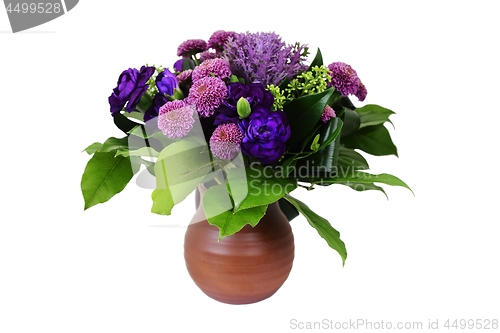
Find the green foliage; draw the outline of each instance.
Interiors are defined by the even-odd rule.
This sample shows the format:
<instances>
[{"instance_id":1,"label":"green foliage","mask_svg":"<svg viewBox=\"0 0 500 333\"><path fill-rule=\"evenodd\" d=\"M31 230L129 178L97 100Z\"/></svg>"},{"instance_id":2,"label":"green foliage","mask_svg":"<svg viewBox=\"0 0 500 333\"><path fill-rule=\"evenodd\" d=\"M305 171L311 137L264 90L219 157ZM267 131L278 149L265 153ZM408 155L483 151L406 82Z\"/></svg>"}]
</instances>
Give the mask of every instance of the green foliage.
<instances>
[{"instance_id":1,"label":"green foliage","mask_svg":"<svg viewBox=\"0 0 500 333\"><path fill-rule=\"evenodd\" d=\"M361 128L355 133L345 138L343 138L342 143L346 148L359 149L376 156L393 155L397 155L397 149L393 142L387 129L383 124L378 124L380 125L369 126Z\"/></svg>"}]
</instances>

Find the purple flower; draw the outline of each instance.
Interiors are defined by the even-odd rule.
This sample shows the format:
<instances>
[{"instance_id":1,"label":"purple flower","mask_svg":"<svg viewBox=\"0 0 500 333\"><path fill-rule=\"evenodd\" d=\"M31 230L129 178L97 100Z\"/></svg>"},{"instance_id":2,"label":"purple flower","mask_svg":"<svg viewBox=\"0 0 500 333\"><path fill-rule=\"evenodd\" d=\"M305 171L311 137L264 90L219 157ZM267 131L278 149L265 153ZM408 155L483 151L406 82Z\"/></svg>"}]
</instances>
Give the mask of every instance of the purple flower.
<instances>
[{"instance_id":1,"label":"purple flower","mask_svg":"<svg viewBox=\"0 0 500 333\"><path fill-rule=\"evenodd\" d=\"M207 44L204 40L198 39L191 39L185 41L179 45L177 52L177 56L188 57L190 56L204 51L207 50Z\"/></svg>"},{"instance_id":2,"label":"purple flower","mask_svg":"<svg viewBox=\"0 0 500 333\"><path fill-rule=\"evenodd\" d=\"M113 89L113 92L108 99L110 106L110 110L113 115L120 112L125 106L125 111L131 112L135 109L141 98L147 90L148 88L147 82L154 72L156 68L142 66L140 71L130 68L127 70L123 71L118 80L117 87Z\"/></svg>"},{"instance_id":3,"label":"purple flower","mask_svg":"<svg viewBox=\"0 0 500 333\"><path fill-rule=\"evenodd\" d=\"M178 60L174 63L173 68L178 72L182 72L183 68L183 58L182 58Z\"/></svg>"},{"instance_id":4,"label":"purple flower","mask_svg":"<svg viewBox=\"0 0 500 333\"><path fill-rule=\"evenodd\" d=\"M240 144L243 138L243 134L239 128L236 124L231 123L229 124L223 124L217 127L214 131L210 139L210 148L213 155L222 159L230 160L234 158L240 150Z\"/></svg>"},{"instance_id":5,"label":"purple flower","mask_svg":"<svg viewBox=\"0 0 500 333\"><path fill-rule=\"evenodd\" d=\"M205 61L205 60L218 58L220 56L217 53L211 52L207 50L207 51L202 52L200 55L200 61Z\"/></svg>"},{"instance_id":6,"label":"purple flower","mask_svg":"<svg viewBox=\"0 0 500 333\"><path fill-rule=\"evenodd\" d=\"M161 115L168 112L173 110L182 108L186 106L188 104L183 100L172 100L174 101L170 101L161 106L159 110L159 115Z\"/></svg>"},{"instance_id":7,"label":"purple flower","mask_svg":"<svg viewBox=\"0 0 500 333\"><path fill-rule=\"evenodd\" d=\"M336 116L335 111L328 105L326 105L324 109L323 113L321 117L321 121L324 123L328 122L331 118L335 118Z\"/></svg>"},{"instance_id":8,"label":"purple flower","mask_svg":"<svg viewBox=\"0 0 500 333\"><path fill-rule=\"evenodd\" d=\"M356 72L351 66L345 63L341 62L334 62L327 66L331 72L331 76L332 80L328 84L328 86L332 86L342 94L343 96L354 95L362 102L366 97L367 91L365 86L363 85Z\"/></svg>"},{"instance_id":9,"label":"purple flower","mask_svg":"<svg viewBox=\"0 0 500 333\"><path fill-rule=\"evenodd\" d=\"M178 87L178 84L177 77L167 69L163 69L165 70L163 71L157 75L156 80L156 85L158 89L161 94L166 94L172 96L174 93L174 89Z\"/></svg>"},{"instance_id":10,"label":"purple flower","mask_svg":"<svg viewBox=\"0 0 500 333\"><path fill-rule=\"evenodd\" d=\"M224 81L216 77L205 77L194 82L189 91L188 102L195 106L201 117L208 117L214 114L216 109L219 108L223 100L227 95L227 88Z\"/></svg>"},{"instance_id":11,"label":"purple flower","mask_svg":"<svg viewBox=\"0 0 500 333\"><path fill-rule=\"evenodd\" d=\"M160 109L160 113L158 117L158 127L167 137L172 139L176 138L180 138L186 136L193 127L194 121L194 114L195 110L194 106L184 104L183 106L162 112L165 110Z\"/></svg>"},{"instance_id":12,"label":"purple flower","mask_svg":"<svg viewBox=\"0 0 500 333\"><path fill-rule=\"evenodd\" d=\"M291 131L285 113L281 111L272 111L268 108L259 106L253 109L249 117L240 120L239 126L244 135L241 145L242 152L247 155L258 159L263 164L271 164L279 160L286 150L285 142L290 138Z\"/></svg>"},{"instance_id":13,"label":"purple flower","mask_svg":"<svg viewBox=\"0 0 500 333\"><path fill-rule=\"evenodd\" d=\"M212 48L218 52L222 52L226 43L227 43L228 39L234 36L236 32L230 31L219 30L214 32L208 41L208 48Z\"/></svg>"},{"instance_id":14,"label":"purple flower","mask_svg":"<svg viewBox=\"0 0 500 333\"><path fill-rule=\"evenodd\" d=\"M236 75L243 78L248 83L261 83L265 85L271 84L278 85L285 77L293 78L303 69L304 53L305 46L296 44L295 46L285 44L277 34L273 32L267 33L247 33L243 34L236 34L228 39L223 52L223 57L226 58L231 65L231 71Z\"/></svg>"},{"instance_id":15,"label":"purple flower","mask_svg":"<svg viewBox=\"0 0 500 333\"><path fill-rule=\"evenodd\" d=\"M232 75L229 67L229 63L226 60L218 58L213 59L209 59L202 62L199 66L195 67L192 73L192 78L193 82L194 82L204 77L212 76L217 77L223 80L228 78Z\"/></svg>"},{"instance_id":16,"label":"purple flower","mask_svg":"<svg viewBox=\"0 0 500 333\"><path fill-rule=\"evenodd\" d=\"M144 121L147 122L152 119L156 118L158 116L160 108L168 102L168 100L163 94L159 93L158 93L154 96L152 105L149 108L145 113L144 116Z\"/></svg>"},{"instance_id":17,"label":"purple flower","mask_svg":"<svg viewBox=\"0 0 500 333\"><path fill-rule=\"evenodd\" d=\"M179 83L183 83L191 80L192 78L192 74L193 70L189 69L181 72L177 75L177 79Z\"/></svg>"},{"instance_id":18,"label":"purple flower","mask_svg":"<svg viewBox=\"0 0 500 333\"><path fill-rule=\"evenodd\" d=\"M226 123L237 123L239 119L237 111L237 103L240 98L243 97L248 101L252 109L258 106L267 107L265 108L271 109L274 101L274 96L261 84L256 83L254 84L243 84L238 82L228 84L228 98L224 100L215 121L215 125Z\"/></svg>"}]
</instances>

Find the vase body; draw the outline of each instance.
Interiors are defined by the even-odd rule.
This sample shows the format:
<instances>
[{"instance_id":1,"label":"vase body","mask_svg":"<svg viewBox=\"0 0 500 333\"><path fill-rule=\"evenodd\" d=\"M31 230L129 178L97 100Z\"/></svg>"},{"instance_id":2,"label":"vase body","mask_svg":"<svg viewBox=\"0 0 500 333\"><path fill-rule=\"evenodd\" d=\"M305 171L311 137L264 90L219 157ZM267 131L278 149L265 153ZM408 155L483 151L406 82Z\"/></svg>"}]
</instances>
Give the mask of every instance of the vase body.
<instances>
[{"instance_id":1,"label":"vase body","mask_svg":"<svg viewBox=\"0 0 500 333\"><path fill-rule=\"evenodd\" d=\"M289 222L280 209L278 203L269 204L265 215L254 228L249 225L245 225L242 230L233 235L224 238L218 242L219 229L209 224L205 217L202 205L199 205L192 222L188 227L185 235L184 252L187 270L195 283L206 295L220 302L232 304L245 304L258 302L271 296L280 288L287 278L291 270L294 257L294 238ZM205 188L199 188L201 199L204 193Z\"/></svg>"}]
</instances>

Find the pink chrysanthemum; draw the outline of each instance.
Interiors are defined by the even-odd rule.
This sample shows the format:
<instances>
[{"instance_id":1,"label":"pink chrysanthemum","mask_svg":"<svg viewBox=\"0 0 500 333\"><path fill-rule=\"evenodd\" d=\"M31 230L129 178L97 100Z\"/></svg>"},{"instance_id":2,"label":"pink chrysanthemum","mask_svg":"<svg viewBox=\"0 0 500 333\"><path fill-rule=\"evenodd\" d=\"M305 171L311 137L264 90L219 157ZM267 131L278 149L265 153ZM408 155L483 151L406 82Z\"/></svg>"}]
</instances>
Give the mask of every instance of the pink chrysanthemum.
<instances>
[{"instance_id":1,"label":"pink chrysanthemum","mask_svg":"<svg viewBox=\"0 0 500 333\"><path fill-rule=\"evenodd\" d=\"M200 61L202 61L202 62L209 59L214 59L219 57L219 55L217 53L213 52L211 52L207 50L207 51L202 52L200 55Z\"/></svg>"},{"instance_id":2,"label":"pink chrysanthemum","mask_svg":"<svg viewBox=\"0 0 500 333\"><path fill-rule=\"evenodd\" d=\"M185 41L179 45L177 52L177 56L188 57L190 56L204 51L207 50L207 44L204 40L200 39L191 39Z\"/></svg>"},{"instance_id":3,"label":"pink chrysanthemum","mask_svg":"<svg viewBox=\"0 0 500 333\"><path fill-rule=\"evenodd\" d=\"M215 110L221 105L223 100L227 95L227 88L224 82L220 78L208 76L200 79L194 82L189 91L188 102L196 107L199 114L203 117L208 117L214 114Z\"/></svg>"},{"instance_id":4,"label":"pink chrysanthemum","mask_svg":"<svg viewBox=\"0 0 500 333\"><path fill-rule=\"evenodd\" d=\"M219 30L214 32L208 41L208 47L214 49L218 52L222 52L224 48L224 46L230 37L234 37L235 33L236 32L230 31Z\"/></svg>"},{"instance_id":5,"label":"pink chrysanthemum","mask_svg":"<svg viewBox=\"0 0 500 333\"><path fill-rule=\"evenodd\" d=\"M233 123L229 123L220 125L215 129L210 139L210 148L213 155L222 159L230 160L235 157L240 150L240 144L243 138L243 134L237 125Z\"/></svg>"},{"instance_id":6,"label":"pink chrysanthemum","mask_svg":"<svg viewBox=\"0 0 500 333\"><path fill-rule=\"evenodd\" d=\"M218 58L214 59L209 59L204 61L198 66L193 69L192 77L193 83L200 79L204 77L212 76L217 77L223 80L231 76L231 72L229 67L229 63L223 59Z\"/></svg>"},{"instance_id":7,"label":"pink chrysanthemum","mask_svg":"<svg viewBox=\"0 0 500 333\"><path fill-rule=\"evenodd\" d=\"M192 78L192 74L193 70L189 69L184 71L183 71L177 75L177 80L181 83L185 82L191 79Z\"/></svg>"},{"instance_id":8,"label":"pink chrysanthemum","mask_svg":"<svg viewBox=\"0 0 500 333\"><path fill-rule=\"evenodd\" d=\"M159 115L163 114L176 109L179 109L186 106L187 105L185 101L181 100L174 100L168 102L159 108L159 112L158 110Z\"/></svg>"},{"instance_id":9,"label":"pink chrysanthemum","mask_svg":"<svg viewBox=\"0 0 500 333\"><path fill-rule=\"evenodd\" d=\"M186 136L192 128L194 123L194 114L195 110L194 106L190 105L185 105L182 107L178 108L162 113L158 117L158 127L167 137L172 139L176 138L180 138Z\"/></svg>"},{"instance_id":10,"label":"pink chrysanthemum","mask_svg":"<svg viewBox=\"0 0 500 333\"><path fill-rule=\"evenodd\" d=\"M321 121L324 123L328 122L331 118L335 118L336 116L335 111L328 105L326 105L324 109L323 113L321 117Z\"/></svg>"},{"instance_id":11,"label":"pink chrysanthemum","mask_svg":"<svg viewBox=\"0 0 500 333\"><path fill-rule=\"evenodd\" d=\"M349 65L342 62L334 62L327 66L331 72L331 76L332 80L328 84L328 86L333 86L337 90L344 96L351 95L355 95L362 102L366 96L366 87L362 83L358 76L356 71Z\"/></svg>"}]
</instances>

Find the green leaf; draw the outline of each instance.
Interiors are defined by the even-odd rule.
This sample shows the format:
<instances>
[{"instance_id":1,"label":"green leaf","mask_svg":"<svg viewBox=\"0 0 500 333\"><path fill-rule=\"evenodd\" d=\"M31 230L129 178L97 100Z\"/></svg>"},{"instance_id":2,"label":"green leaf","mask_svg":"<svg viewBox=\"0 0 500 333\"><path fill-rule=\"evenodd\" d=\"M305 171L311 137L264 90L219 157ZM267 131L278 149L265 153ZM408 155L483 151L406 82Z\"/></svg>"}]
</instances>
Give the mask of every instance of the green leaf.
<instances>
[{"instance_id":1,"label":"green leaf","mask_svg":"<svg viewBox=\"0 0 500 333\"><path fill-rule=\"evenodd\" d=\"M393 155L397 156L397 149L393 142L389 133L383 124L370 126L359 129L355 134L343 138L341 142L346 148L359 149L376 156Z\"/></svg>"},{"instance_id":2,"label":"green leaf","mask_svg":"<svg viewBox=\"0 0 500 333\"><path fill-rule=\"evenodd\" d=\"M318 47L315 57L308 68L307 71L310 71L314 66L318 66L318 67L323 65L323 60L321 52L319 48Z\"/></svg>"},{"instance_id":3,"label":"green leaf","mask_svg":"<svg viewBox=\"0 0 500 333\"><path fill-rule=\"evenodd\" d=\"M278 204L279 204L281 210L284 214L287 217L288 221L291 221L299 215L299 213L297 209L290 203L284 198L282 198L278 200Z\"/></svg>"},{"instance_id":4,"label":"green leaf","mask_svg":"<svg viewBox=\"0 0 500 333\"><path fill-rule=\"evenodd\" d=\"M134 128L137 124L136 122L132 121L124 115L120 113L116 113L113 117L114 122L116 126L126 134Z\"/></svg>"},{"instance_id":5,"label":"green leaf","mask_svg":"<svg viewBox=\"0 0 500 333\"><path fill-rule=\"evenodd\" d=\"M411 189L407 184L397 177L389 174L383 174L375 175L364 172L352 170L345 174L338 173L337 175L330 177L326 177L320 181L324 184L340 184L347 185L353 187L360 187L356 190L362 191L367 190L371 190L375 189L379 190L379 188L375 187L373 183L379 183L388 185L393 186L398 186L403 187L409 190L413 193ZM367 188L363 190L363 186L367 186Z\"/></svg>"},{"instance_id":6,"label":"green leaf","mask_svg":"<svg viewBox=\"0 0 500 333\"><path fill-rule=\"evenodd\" d=\"M235 168L227 170L227 183L229 191L234 201L235 212L276 202L285 195L297 188L297 182L293 179L277 177L270 168L264 168L255 164L251 164L246 170L242 168ZM241 170L246 171L246 174L241 172Z\"/></svg>"},{"instance_id":7,"label":"green leaf","mask_svg":"<svg viewBox=\"0 0 500 333\"><path fill-rule=\"evenodd\" d=\"M212 162L206 144L193 138L189 138L172 144L163 149L159 156L154 168L156 179L156 188L152 194L153 203L152 212L157 214L170 215L174 205L184 200L197 186L212 169Z\"/></svg>"},{"instance_id":8,"label":"green leaf","mask_svg":"<svg viewBox=\"0 0 500 333\"><path fill-rule=\"evenodd\" d=\"M133 172L130 159L122 156L114 157L114 152L96 152L89 161L82 176L81 185L81 190L84 198L85 204L84 208L85 210L97 204L106 202L112 197L123 190L133 176Z\"/></svg>"},{"instance_id":9,"label":"green leaf","mask_svg":"<svg viewBox=\"0 0 500 333\"><path fill-rule=\"evenodd\" d=\"M87 152L90 156L91 155L98 151L102 148L102 144L98 142L96 142L90 145L86 148L83 151Z\"/></svg>"},{"instance_id":10,"label":"green leaf","mask_svg":"<svg viewBox=\"0 0 500 333\"><path fill-rule=\"evenodd\" d=\"M333 88L329 88L323 92L298 98L293 100L284 106L284 111L288 118L291 130L291 136L287 143L288 147L290 147L302 140L316 125L320 119L326 105L333 92Z\"/></svg>"},{"instance_id":11,"label":"green leaf","mask_svg":"<svg viewBox=\"0 0 500 333\"><path fill-rule=\"evenodd\" d=\"M379 125L388 122L392 123L389 119L390 115L394 114L394 112L386 108L373 104L369 104L355 110L360 116L360 128L370 126Z\"/></svg>"},{"instance_id":12,"label":"green leaf","mask_svg":"<svg viewBox=\"0 0 500 333\"><path fill-rule=\"evenodd\" d=\"M342 259L343 266L347 257L347 253L346 248L344 242L340 238L340 233L332 227L328 221L314 212L306 205L302 202L288 195L287 194L284 198L296 208L306 219L312 227L316 229L319 235L326 240L327 243L330 247L338 252Z\"/></svg>"},{"instance_id":13,"label":"green leaf","mask_svg":"<svg viewBox=\"0 0 500 333\"><path fill-rule=\"evenodd\" d=\"M243 210L237 212L233 212L233 207L226 188L225 184L221 184L212 187L207 190L203 198L203 206L208 222L212 225L219 227L219 240L223 238L234 234L242 229L245 225L249 224L253 227L255 227L264 215L267 209L267 205L264 205Z\"/></svg>"},{"instance_id":14,"label":"green leaf","mask_svg":"<svg viewBox=\"0 0 500 333\"><path fill-rule=\"evenodd\" d=\"M128 149L128 137L119 138L111 137L110 137L103 143L100 152L113 152L119 150Z\"/></svg>"},{"instance_id":15,"label":"green leaf","mask_svg":"<svg viewBox=\"0 0 500 333\"><path fill-rule=\"evenodd\" d=\"M368 163L364 157L360 154L352 149L340 146L339 148L339 152L337 164L337 169L336 174L341 175L345 175L361 170L365 170L369 169Z\"/></svg>"},{"instance_id":16,"label":"green leaf","mask_svg":"<svg viewBox=\"0 0 500 333\"><path fill-rule=\"evenodd\" d=\"M343 114L342 118L344 123L344 125L342 129L341 136L344 137L348 136L354 133L359 129L360 125L360 118L359 114L351 109L347 108L343 108Z\"/></svg>"},{"instance_id":17,"label":"green leaf","mask_svg":"<svg viewBox=\"0 0 500 333\"><path fill-rule=\"evenodd\" d=\"M125 157L134 156L139 156L158 157L160 153L156 152L153 148L147 147L143 147L136 150L120 150L116 151L116 156L121 155Z\"/></svg>"},{"instance_id":18,"label":"green leaf","mask_svg":"<svg viewBox=\"0 0 500 333\"><path fill-rule=\"evenodd\" d=\"M283 162L281 167L284 173L283 176L283 178L287 178L289 175L294 169L297 163L297 160L295 156L289 158Z\"/></svg>"}]
</instances>

